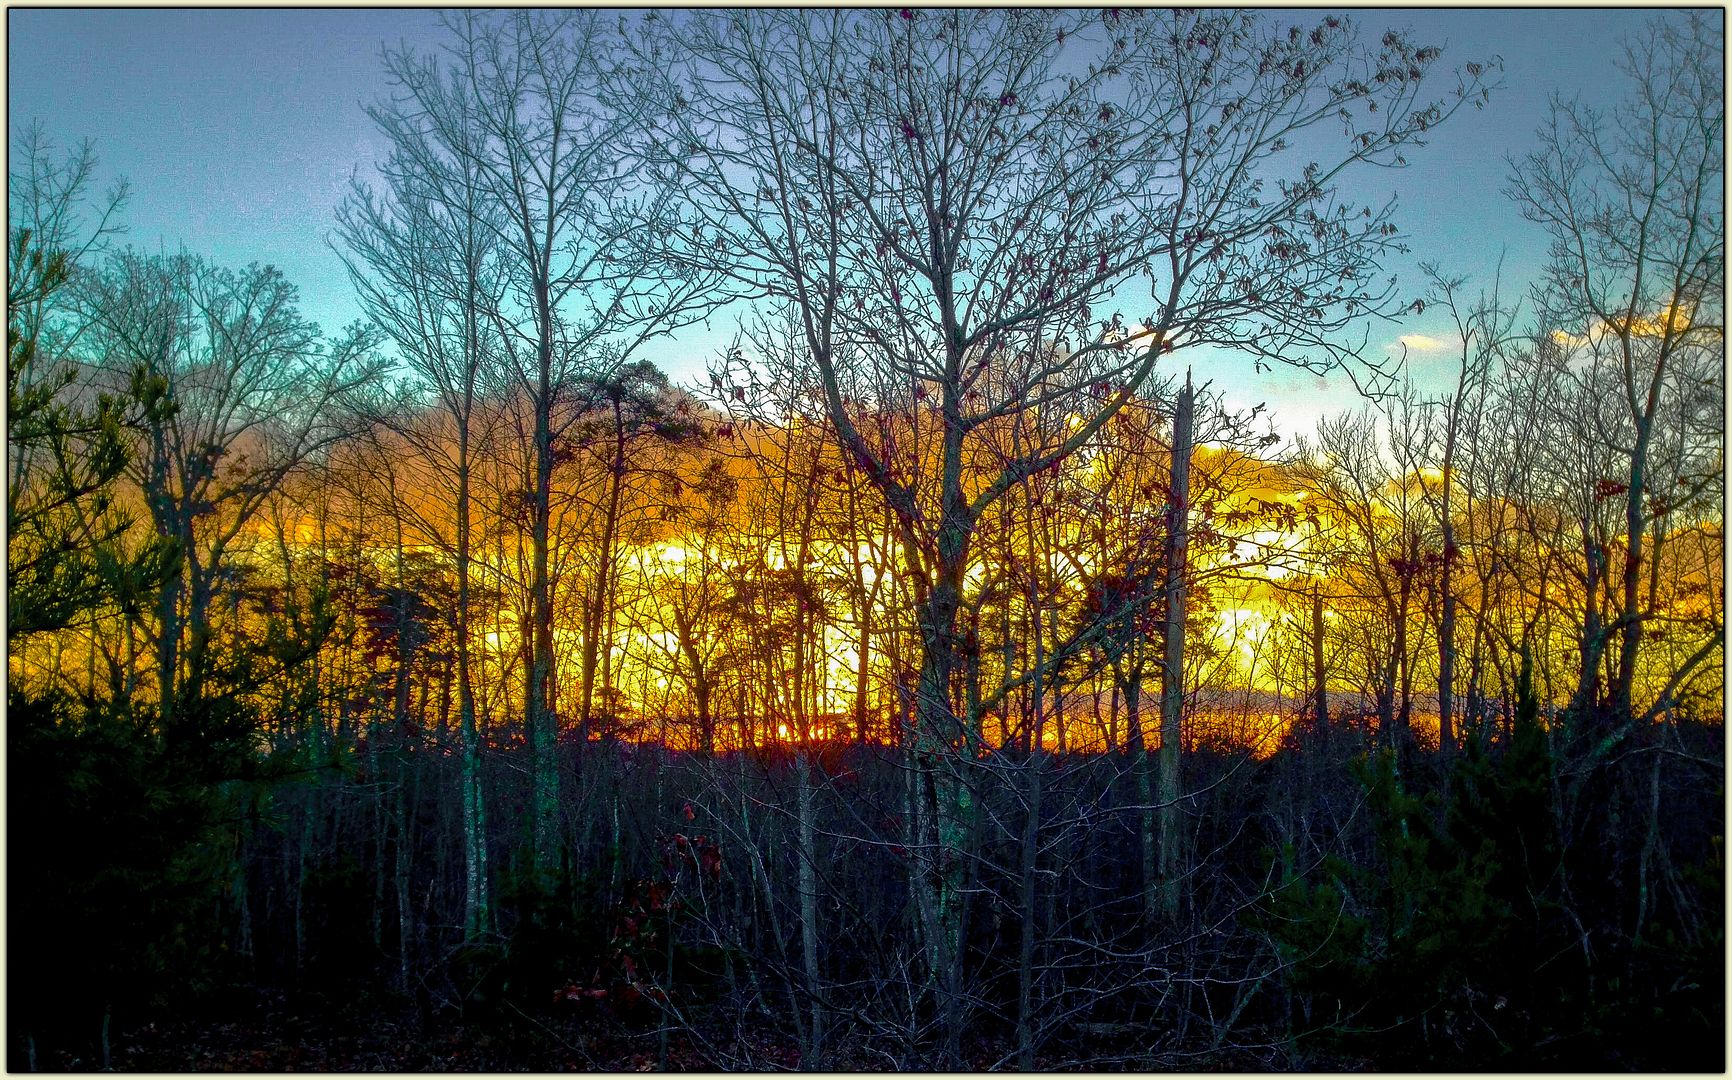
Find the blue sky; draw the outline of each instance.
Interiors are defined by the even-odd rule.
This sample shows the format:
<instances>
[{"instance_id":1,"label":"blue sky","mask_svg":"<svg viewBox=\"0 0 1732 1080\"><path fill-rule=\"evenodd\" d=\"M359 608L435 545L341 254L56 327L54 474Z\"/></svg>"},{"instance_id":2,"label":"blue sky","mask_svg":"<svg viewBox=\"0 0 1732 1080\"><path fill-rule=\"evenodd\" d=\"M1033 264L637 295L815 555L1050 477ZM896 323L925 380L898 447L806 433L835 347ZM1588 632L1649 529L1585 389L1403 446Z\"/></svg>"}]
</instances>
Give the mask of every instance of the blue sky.
<instances>
[{"instance_id":1,"label":"blue sky","mask_svg":"<svg viewBox=\"0 0 1732 1080\"><path fill-rule=\"evenodd\" d=\"M188 250L226 264L273 262L301 288L304 311L332 331L361 314L340 262L329 246L334 210L353 171L383 152L362 107L387 93L379 51L388 42L432 48L442 39L435 14L425 10L36 10L8 10L8 119L12 131L37 118L59 142L95 138L105 175L126 175L133 185L127 242L147 250ZM1462 110L1404 170L1364 176L1350 189L1357 198L1374 202L1398 193L1413 258L1393 267L1408 293L1420 288L1415 264L1425 258L1488 283L1502 253L1506 284L1530 281L1544 253L1544 240L1504 199L1508 155L1526 149L1553 93L1609 105L1624 92L1614 65L1622 42L1652 11L1607 9L1359 9L1353 16L1366 33L1406 29L1414 40L1441 45L1445 67L1502 56L1505 87L1485 110ZM1309 431L1319 416L1355 404L1349 380L1281 370L1254 376L1248 362L1217 361L1208 373L1240 405L1267 400L1283 432ZM653 358L681 382L701 376L706 355L722 343L720 332L688 334ZM1401 334L1443 335L1441 323L1431 316L1372 329L1373 348L1391 343ZM1447 364L1442 354L1414 353L1409 358L1420 383L1436 383Z\"/></svg>"}]
</instances>

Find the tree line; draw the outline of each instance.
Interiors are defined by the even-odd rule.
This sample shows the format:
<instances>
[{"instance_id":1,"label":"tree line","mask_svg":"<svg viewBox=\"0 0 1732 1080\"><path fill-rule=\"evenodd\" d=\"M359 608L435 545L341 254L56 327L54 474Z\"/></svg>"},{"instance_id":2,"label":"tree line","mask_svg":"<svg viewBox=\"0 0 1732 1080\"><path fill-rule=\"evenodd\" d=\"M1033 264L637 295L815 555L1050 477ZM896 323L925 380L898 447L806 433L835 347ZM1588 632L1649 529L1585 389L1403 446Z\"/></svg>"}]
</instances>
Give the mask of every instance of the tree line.
<instances>
[{"instance_id":1,"label":"tree line","mask_svg":"<svg viewBox=\"0 0 1732 1080\"><path fill-rule=\"evenodd\" d=\"M11 148L8 255L8 645L15 964L9 1061L18 1068L113 1064L116 1042L171 1006L218 1012L224 988L288 988L299 1004L502 1034L397 1065L853 1068L1131 1066L1702 1067L1722 1045L1724 213L1722 38L1704 19L1657 19L1625 49L1629 97L1610 115L1561 100L1509 173L1510 206L1551 238L1545 274L1518 296L1490 269L1426 264L1417 296L1384 268L1405 247L1391 206L1352 201L1359 175L1402 163L1461 108L1494 107L1499 70L1324 14L1304 27L1246 12L884 10L679 13L469 12L446 17L442 50L386 49L391 95L368 110L389 150L339 208L333 234L367 318L334 336L309 321L281 272L121 247L126 190L96 191L96 153L24 129ZM1222 351L1355 378L1366 403L1283 449L1260 410L1228 409L1205 359ZM1356 346L1366 323L1430 311L1453 329L1447 388L1424 388ZM727 317L739 330L696 386L675 387L656 363L683 328Z\"/></svg>"}]
</instances>

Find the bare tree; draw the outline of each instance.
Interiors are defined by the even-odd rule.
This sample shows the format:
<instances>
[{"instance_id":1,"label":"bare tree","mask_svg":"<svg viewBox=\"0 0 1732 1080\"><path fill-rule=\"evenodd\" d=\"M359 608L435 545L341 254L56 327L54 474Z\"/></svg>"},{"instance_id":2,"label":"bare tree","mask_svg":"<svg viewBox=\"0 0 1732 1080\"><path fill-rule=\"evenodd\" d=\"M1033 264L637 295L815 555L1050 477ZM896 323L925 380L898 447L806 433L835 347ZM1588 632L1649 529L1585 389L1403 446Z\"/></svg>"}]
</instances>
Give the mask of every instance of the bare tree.
<instances>
[{"instance_id":1,"label":"bare tree","mask_svg":"<svg viewBox=\"0 0 1732 1080\"><path fill-rule=\"evenodd\" d=\"M128 250L82 281L80 302L90 323L84 346L112 385L129 385L136 403L128 420L137 432L138 449L132 470L158 536L175 551L156 598L156 662L160 709L167 728L181 700L197 701L207 670L214 598L231 569L231 549L286 476L319 450L347 434L345 396L379 374L371 331L357 325L330 343L321 342L319 328L299 315L297 290L273 267L254 265L240 271L221 269L192 256L147 257Z\"/></svg>"},{"instance_id":2,"label":"bare tree","mask_svg":"<svg viewBox=\"0 0 1732 1080\"><path fill-rule=\"evenodd\" d=\"M388 409L383 419L455 481L453 554L456 585L455 638L460 737L463 757L462 790L465 866L465 931L472 936L487 929L489 918L485 841L485 806L481 787L470 612L473 548L471 491L478 432L478 396L486 392L487 365L498 362L492 327L484 313L498 309L503 289L496 257L498 227L485 221L497 209L485 200L481 174L472 154L445 146L429 132L401 123L388 110L374 109L374 116L393 144L380 170L386 189L380 194L358 183L338 212L338 234L347 249L343 256L366 311L397 348L455 434L454 448L443 424L426 425L417 400L408 410ZM454 78L445 90L454 109L468 105L465 87ZM473 125L457 123L448 130L450 139L479 139L481 134Z\"/></svg>"},{"instance_id":3,"label":"bare tree","mask_svg":"<svg viewBox=\"0 0 1732 1080\"><path fill-rule=\"evenodd\" d=\"M841 443L897 517L906 571L914 581L921 636L916 751L945 766L924 776L924 850L947 869L922 874L930 955L948 1039L962 1027L954 948L962 914L957 848L971 832L968 789L941 748L980 743L979 717L964 702L970 662L958 624L976 525L997 499L1078 450L1120 411L1172 348L1198 344L1230 345L1260 357L1330 367L1350 354L1335 333L1389 299L1377 260L1396 243L1388 208L1352 207L1335 197L1340 176L1360 164L1393 164L1462 101L1482 95L1476 66L1446 104L1425 102L1419 87L1439 53L1389 34L1368 51L1340 18L1282 31L1246 13L1183 12L1143 17L1043 12L920 12L735 13L686 17L644 49L668 75L649 118L663 175L687 189L687 217L669 257L719 272L790 307L803 332L809 375ZM1079 422L983 472L972 449L997 424L1030 408L1077 414ZM1346 130L1323 161L1299 162L1294 146L1340 123ZM1140 321L1108 310L1137 302L1148 306ZM889 412L907 416L903 424L876 423Z\"/></svg>"},{"instance_id":4,"label":"bare tree","mask_svg":"<svg viewBox=\"0 0 1732 1080\"><path fill-rule=\"evenodd\" d=\"M1441 548L1437 579L1439 597L1437 694L1440 750L1447 760L1456 749L1457 621L1460 593L1456 570L1466 561L1457 537L1458 502L1465 500L1471 534L1474 490L1460 491L1459 464L1464 432L1472 410L1482 401L1501 354L1511 342L1514 313L1500 303L1495 285L1491 293L1471 302L1462 296L1466 280L1448 277L1433 263L1423 268L1431 282L1431 304L1444 310L1454 325L1459 354L1455 392L1435 404L1436 418L1428 414L1428 446L1424 454L1436 462L1435 488L1429 468L1423 466L1416 472L1439 527ZM1441 431L1436 431L1429 421L1440 418Z\"/></svg>"},{"instance_id":5,"label":"bare tree","mask_svg":"<svg viewBox=\"0 0 1732 1080\"><path fill-rule=\"evenodd\" d=\"M1411 461L1419 403L1409 384L1399 399L1381 398L1361 412L1321 422L1314 448L1301 443L1308 491L1336 522L1338 530L1329 562L1330 576L1342 582L1338 603L1349 602L1365 665L1365 684L1375 702L1380 736L1387 747L1404 755L1409 750L1413 660L1418 637L1410 623L1416 590L1421 586L1425 529L1419 515L1422 488Z\"/></svg>"},{"instance_id":6,"label":"bare tree","mask_svg":"<svg viewBox=\"0 0 1732 1080\"><path fill-rule=\"evenodd\" d=\"M605 376L624 365L644 343L678 323L678 313L703 293L700 281L655 273L638 255L641 237L662 227L666 194L644 186L624 145L639 121L629 105L605 106L596 93L612 61L612 39L596 13L519 11L506 13L469 12L446 19L455 40L440 58L423 58L405 50L386 53L387 69L398 96L375 109L375 118L400 141L421 139L437 153L424 163L467 178L487 211L481 218L491 231L505 288L498 304L486 309L508 366L532 410L533 476L522 495L531 532L529 655L525 716L534 750L533 835L536 867L546 872L555 866L558 809L553 681L554 587L549 564L553 472L560 435L592 404L578 376Z\"/></svg>"},{"instance_id":7,"label":"bare tree","mask_svg":"<svg viewBox=\"0 0 1732 1080\"><path fill-rule=\"evenodd\" d=\"M1537 150L1513 162L1509 194L1526 218L1544 227L1551 239L1550 263L1534 297L1536 312L1574 382L1618 405L1614 415L1600 415L1598 437L1614 449L1621 463L1617 475L1600 476L1599 502L1616 497L1622 508L1620 565L1603 569L1618 585L1603 619L1591 611L1581 646L1586 685L1616 635L1619 645L1604 701L1616 718L1629 718L1643 628L1655 617L1643 594L1644 573L1658 562L1659 536L1648 540L1648 529L1701 488L1682 475L1682 490L1667 488L1654 474L1657 421L1669 397L1702 377L1693 369L1723 364L1725 263L1723 29L1704 15L1681 20L1658 18L1627 48L1621 69L1632 84L1631 96L1608 115L1577 101L1554 101ZM1712 655L1719 632L1713 630L1691 667ZM1716 446L1723 433L1719 419L1708 420L1707 443Z\"/></svg>"},{"instance_id":8,"label":"bare tree","mask_svg":"<svg viewBox=\"0 0 1732 1080\"><path fill-rule=\"evenodd\" d=\"M123 182L101 196L93 190L96 155L88 141L63 153L47 137L39 123L31 123L14 137L8 171L7 305L8 590L12 597L7 622L8 637L62 627L121 591L126 573L103 572L103 550L129 529L131 518L115 506L112 488L125 467L127 449L119 428L124 404L113 396L80 401L77 366L67 362L83 326L68 299L75 274L120 231L116 218L128 194ZM147 551L138 560L140 570L152 559Z\"/></svg>"}]
</instances>

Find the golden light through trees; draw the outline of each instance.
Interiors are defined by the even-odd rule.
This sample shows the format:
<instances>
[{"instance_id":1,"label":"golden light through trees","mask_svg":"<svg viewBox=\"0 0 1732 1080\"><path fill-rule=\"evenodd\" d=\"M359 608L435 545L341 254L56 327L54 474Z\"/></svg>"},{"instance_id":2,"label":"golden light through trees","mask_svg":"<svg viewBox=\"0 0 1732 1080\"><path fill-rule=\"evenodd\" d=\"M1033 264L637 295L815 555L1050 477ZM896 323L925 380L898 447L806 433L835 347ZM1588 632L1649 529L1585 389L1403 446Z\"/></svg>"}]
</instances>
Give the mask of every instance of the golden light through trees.
<instances>
[{"instance_id":1,"label":"golden light through trees","mask_svg":"<svg viewBox=\"0 0 1732 1080\"><path fill-rule=\"evenodd\" d=\"M395 1032L542 1047L563 1067L893 1068L1574 1066L1656 1040L1622 1062L1708 1061L1672 1036L1719 1046L1724 819L1724 102L1712 19L1657 18L1627 52L1633 93L1614 119L1562 99L1509 175L1511 201L1551 242L1520 303L1497 271L1421 262L1418 285L1390 276L1409 254L1384 182L1455 118L1493 103L1501 69L1332 14L1229 10L879 9L654 11L470 10L439 16L439 44L385 49L386 94L368 107L382 158L349 181L332 236L367 320L327 336L282 271L116 248L85 149L63 161L34 133L16 146L9 240L9 747L28 811L22 924L31 986L8 1063L36 1068L38 1032L98 1047L47 1065L111 1064L111 1019L245 986L272 1019L302 992ZM1357 391L1304 434L1237 400L1273 366ZM697 324L725 336L698 377L676 382Z\"/></svg>"},{"instance_id":2,"label":"golden light through trees","mask_svg":"<svg viewBox=\"0 0 1732 1080\"><path fill-rule=\"evenodd\" d=\"M694 664L709 669L714 748L859 738L890 744L899 739L896 662L883 643L898 632L895 598L905 588L883 532L850 515L851 477L816 425L775 430L724 425L711 416L707 443L694 448L654 448L635 463L625 544L617 556L614 631L606 649L608 718L591 737L663 742L687 750L703 744L693 698ZM1293 721L1307 684L1293 665L1309 628L1295 600L1313 580L1323 589L1329 623L1363 621L1376 567L1351 561L1367 538L1399 534L1420 478L1369 477L1357 503L1304 460L1264 460L1246 451L1204 445L1194 459L1201 494L1194 510L1196 656L1187 673L1190 738L1239 740L1259 755L1271 752ZM255 635L313 567L384 580L404 563L428 581L451 576L449 496L422 454L382 437L331 455L324 472L292 478L269 520L254 522L237 543L248 591L232 609L226 633ZM982 621L981 663L989 681L998 657L1029 647L1020 579L1031 579L1060 618L1085 618L1090 594L1141 520L1159 510L1161 467L1138 462L1128 433L1120 443L1107 435L1049 476L1029 511L994 520L967 584L970 600L994 615ZM520 700L525 548L507 518L480 525L473 573L486 613L472 628L484 733L513 727L508 703ZM555 473L562 522L554 550L562 600L555 628L557 713L572 716L583 633L571 598L594 571L582 529L595 510L597 472L578 458ZM1080 654L1061 706L1051 712L1037 738L1045 746L1100 752L1125 745L1123 708L1100 661ZM66 631L11 656L14 679L74 685L98 665L106 678L140 684L148 672L106 670L129 648L109 624ZM1711 615L1720 584L1713 524L1703 522L1668 545L1666 619L1686 625ZM811 630L808 698L798 704L744 688L760 666L786 680L789 657L774 657L798 623ZM1371 708L1376 693L1365 669L1355 670L1353 632L1343 626L1329 680L1332 695L1348 708ZM1470 589L1465 604L1515 626L1571 595L1556 581L1539 596L1515 595L1513 608ZM802 559L809 593L792 592L785 518L804 502L816 523ZM990 746L1025 736L1008 700L988 715ZM1500 511L1495 503L1456 523L1468 546L1477 547ZM1664 654L1643 668L1639 698L1650 699L1670 674ZM1568 630L1560 624L1541 653L1544 672L1567 660ZM1412 717L1422 738L1435 740L1435 703L1421 701ZM1135 436L1159 446L1158 402L1128 412L1152 422ZM482 505L509 506L512 490L481 482L475 496ZM880 627L861 680L860 624ZM794 476L779 476L763 464L772 453L795 464ZM332 494L304 500L296 489L317 482ZM1158 732L1146 713L1141 721L1147 745L1158 745ZM1038 535L1038 561L1023 556L1030 533ZM1408 647L1416 657L1430 652L1418 631ZM422 706L443 713L454 703L427 700ZM1419 543L1435 559L1435 536Z\"/></svg>"}]
</instances>

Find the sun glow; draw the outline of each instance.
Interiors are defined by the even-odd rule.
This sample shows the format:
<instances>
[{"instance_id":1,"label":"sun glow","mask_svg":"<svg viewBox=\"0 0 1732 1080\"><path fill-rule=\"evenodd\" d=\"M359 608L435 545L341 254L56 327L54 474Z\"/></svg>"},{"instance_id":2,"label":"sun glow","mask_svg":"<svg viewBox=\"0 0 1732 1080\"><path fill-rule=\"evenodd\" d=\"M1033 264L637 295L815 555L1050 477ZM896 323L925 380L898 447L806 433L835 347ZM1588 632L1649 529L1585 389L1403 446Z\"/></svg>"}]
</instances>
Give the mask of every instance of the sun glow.
<instances>
[{"instance_id":1,"label":"sun glow","mask_svg":"<svg viewBox=\"0 0 1732 1080\"><path fill-rule=\"evenodd\" d=\"M826 449L813 466L791 457L799 485L768 482L749 457L724 466L739 494L700 515L696 476L671 463L658 466L685 486L684 500L660 513L642 506L613 551L605 597L598 599L596 550L577 516L562 525L553 545L552 694L559 725L574 730L587 699L590 736L695 749L805 745L837 740L897 744L914 716L922 645L915 604L927 570L906 571L909 549L890 517L860 516L845 472ZM1159 410L1133 408L1085 461L1049 473L1034 500L1008 500L1009 515L982 521L963 570L958 620L961 664L952 687L959 713L978 692L977 730L985 747L1027 742L1039 717L1038 744L1067 752L1105 751L1126 745L1124 685L1097 642L1066 658L1056 686L1042 678L1039 708L1031 696L1035 671L1067 635L1088 627L1101 580L1130 566L1154 567L1135 606L1143 664L1143 742L1158 743L1159 643L1165 452L1158 440L1131 454L1120 441L1163 437ZM1193 505L1185 737L1267 747L1305 707L1312 592L1324 594L1332 702L1351 702L1356 627L1385 618L1368 571L1344 572L1340 544L1360 527L1343 516L1342 493L1299 482L1304 469L1204 446L1192 463L1213 501ZM447 508L429 495L399 544L306 514L283 521L251 546L267 561L281 536L294 538L295 558L345 558L364 612L357 679L388 686L395 615L386 599L400 579L427 598L414 682L416 699L452 695L454 562ZM470 668L481 726L505 736L521 723L527 689L530 554L525 536L491 533L471 553ZM1375 490L1369 527L1396 531L1400 499L1436 498L1442 472L1428 464ZM1676 601L1678 612L1711 610L1708 575L1692 570L1703 586ZM1422 605L1433 582L1420 578L1412 602ZM404 481L405 499L436 485Z\"/></svg>"}]
</instances>

